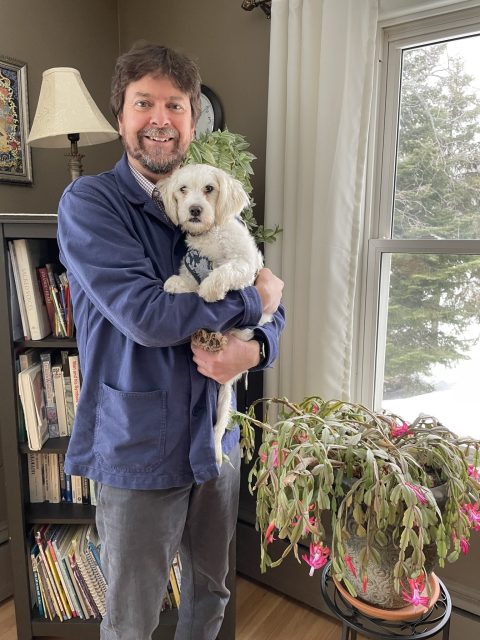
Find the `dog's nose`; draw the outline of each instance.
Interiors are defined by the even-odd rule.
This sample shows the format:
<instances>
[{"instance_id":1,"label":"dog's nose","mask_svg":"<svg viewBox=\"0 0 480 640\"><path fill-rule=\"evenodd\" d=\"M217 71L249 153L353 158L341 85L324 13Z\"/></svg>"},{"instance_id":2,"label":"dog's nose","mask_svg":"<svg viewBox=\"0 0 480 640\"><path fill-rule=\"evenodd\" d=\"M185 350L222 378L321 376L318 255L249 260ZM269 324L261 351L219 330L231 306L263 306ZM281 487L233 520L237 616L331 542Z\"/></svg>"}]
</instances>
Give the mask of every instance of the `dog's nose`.
<instances>
[{"instance_id":1,"label":"dog's nose","mask_svg":"<svg viewBox=\"0 0 480 640\"><path fill-rule=\"evenodd\" d=\"M190 213L192 217L199 217L202 211L202 207L198 206L191 206L189 209L189 213Z\"/></svg>"}]
</instances>

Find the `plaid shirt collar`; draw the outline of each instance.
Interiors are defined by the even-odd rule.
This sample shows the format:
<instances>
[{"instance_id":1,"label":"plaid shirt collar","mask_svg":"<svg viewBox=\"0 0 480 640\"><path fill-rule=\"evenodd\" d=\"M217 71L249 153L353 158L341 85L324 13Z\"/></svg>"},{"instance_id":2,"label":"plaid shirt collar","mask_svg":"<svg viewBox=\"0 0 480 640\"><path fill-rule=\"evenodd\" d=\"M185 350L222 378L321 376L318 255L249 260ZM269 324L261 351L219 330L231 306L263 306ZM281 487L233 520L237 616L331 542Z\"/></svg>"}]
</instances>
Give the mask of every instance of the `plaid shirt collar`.
<instances>
[{"instance_id":1,"label":"plaid shirt collar","mask_svg":"<svg viewBox=\"0 0 480 640\"><path fill-rule=\"evenodd\" d=\"M129 167L134 177L139 185L147 194L151 199L153 196L153 194L156 188L154 184L151 182L129 163Z\"/></svg>"}]
</instances>

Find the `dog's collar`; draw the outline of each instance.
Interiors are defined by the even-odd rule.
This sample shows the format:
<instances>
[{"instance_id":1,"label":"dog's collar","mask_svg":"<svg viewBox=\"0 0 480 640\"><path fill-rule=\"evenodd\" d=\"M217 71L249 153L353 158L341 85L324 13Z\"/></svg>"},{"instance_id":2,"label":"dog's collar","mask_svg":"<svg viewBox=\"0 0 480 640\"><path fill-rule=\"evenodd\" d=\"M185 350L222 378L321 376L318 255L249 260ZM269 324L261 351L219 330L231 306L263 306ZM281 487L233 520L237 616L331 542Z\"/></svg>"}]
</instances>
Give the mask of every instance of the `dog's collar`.
<instances>
[{"instance_id":1,"label":"dog's collar","mask_svg":"<svg viewBox=\"0 0 480 640\"><path fill-rule=\"evenodd\" d=\"M184 260L186 268L196 281L199 284L207 277L212 270L213 266L211 261L206 257L201 255L197 249L188 248Z\"/></svg>"}]
</instances>

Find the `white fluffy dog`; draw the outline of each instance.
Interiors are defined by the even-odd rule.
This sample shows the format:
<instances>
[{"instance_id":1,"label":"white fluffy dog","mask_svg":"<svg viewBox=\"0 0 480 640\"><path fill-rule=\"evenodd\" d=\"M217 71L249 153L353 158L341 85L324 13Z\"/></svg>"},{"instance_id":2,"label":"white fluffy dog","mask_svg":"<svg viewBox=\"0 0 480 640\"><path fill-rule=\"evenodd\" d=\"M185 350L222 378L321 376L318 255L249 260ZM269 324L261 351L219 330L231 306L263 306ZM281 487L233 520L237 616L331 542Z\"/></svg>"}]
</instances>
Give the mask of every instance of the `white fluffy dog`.
<instances>
[{"instance_id":1,"label":"white fluffy dog","mask_svg":"<svg viewBox=\"0 0 480 640\"><path fill-rule=\"evenodd\" d=\"M253 284L257 273L263 266L262 256L247 228L239 217L241 212L249 203L249 198L240 182L224 171L206 164L189 164L175 171L168 180L158 185L168 217L186 233L187 252L178 275L171 276L164 284L164 290L170 293L197 292L206 302L214 302L223 299L228 291L240 289ZM222 452L221 441L229 421L233 384L240 375L220 386L217 408L217 420L214 430L215 451L217 464L222 464ZM253 337L253 331L248 329L231 331L237 337L246 341ZM263 324L272 318L264 313L259 324Z\"/></svg>"}]
</instances>

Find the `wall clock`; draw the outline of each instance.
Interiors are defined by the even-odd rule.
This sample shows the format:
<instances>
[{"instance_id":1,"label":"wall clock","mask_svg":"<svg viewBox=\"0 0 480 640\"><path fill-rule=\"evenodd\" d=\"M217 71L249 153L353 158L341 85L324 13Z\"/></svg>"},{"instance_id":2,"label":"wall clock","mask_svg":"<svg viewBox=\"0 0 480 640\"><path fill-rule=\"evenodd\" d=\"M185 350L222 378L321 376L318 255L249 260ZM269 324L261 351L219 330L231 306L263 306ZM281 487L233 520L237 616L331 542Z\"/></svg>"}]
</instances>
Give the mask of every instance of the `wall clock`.
<instances>
[{"instance_id":1,"label":"wall clock","mask_svg":"<svg viewBox=\"0 0 480 640\"><path fill-rule=\"evenodd\" d=\"M216 95L211 89L204 85L201 85L201 112L195 130L195 137L198 138L205 133L210 133L216 130L223 128L223 110L220 101Z\"/></svg>"}]
</instances>

